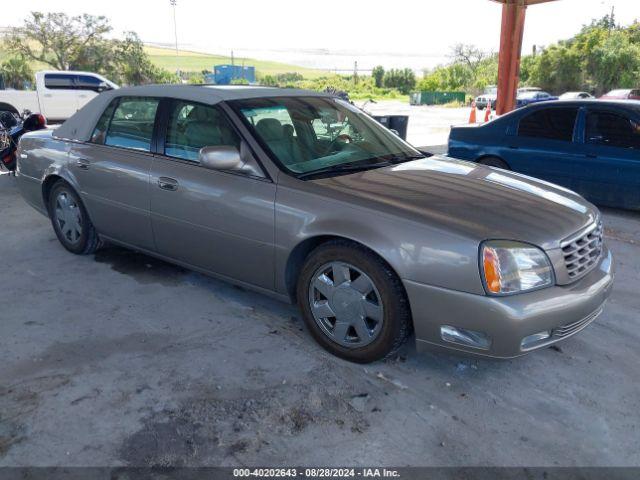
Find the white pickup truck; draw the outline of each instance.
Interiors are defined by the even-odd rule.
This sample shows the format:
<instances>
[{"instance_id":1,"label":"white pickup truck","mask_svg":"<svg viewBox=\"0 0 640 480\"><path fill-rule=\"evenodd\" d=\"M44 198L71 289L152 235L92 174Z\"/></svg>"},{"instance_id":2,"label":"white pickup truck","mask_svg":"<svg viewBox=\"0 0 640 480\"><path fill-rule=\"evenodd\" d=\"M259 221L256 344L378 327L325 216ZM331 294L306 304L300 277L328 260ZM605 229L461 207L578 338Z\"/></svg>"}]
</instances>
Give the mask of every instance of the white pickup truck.
<instances>
[{"instance_id":1,"label":"white pickup truck","mask_svg":"<svg viewBox=\"0 0 640 480\"><path fill-rule=\"evenodd\" d=\"M19 114L26 110L36 113L42 113L50 122L58 122L66 120L102 91L118 88L116 84L95 73L78 71L38 71L36 75L36 91L0 90L0 111L8 111Z\"/></svg>"}]
</instances>

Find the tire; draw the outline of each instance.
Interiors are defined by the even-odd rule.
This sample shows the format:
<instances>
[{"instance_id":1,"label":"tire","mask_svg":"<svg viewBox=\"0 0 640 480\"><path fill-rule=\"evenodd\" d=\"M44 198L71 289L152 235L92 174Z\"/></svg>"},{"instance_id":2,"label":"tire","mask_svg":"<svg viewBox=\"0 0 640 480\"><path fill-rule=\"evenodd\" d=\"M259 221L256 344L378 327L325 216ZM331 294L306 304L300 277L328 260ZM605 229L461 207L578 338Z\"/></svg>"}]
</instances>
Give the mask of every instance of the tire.
<instances>
[{"instance_id":1,"label":"tire","mask_svg":"<svg viewBox=\"0 0 640 480\"><path fill-rule=\"evenodd\" d=\"M395 273L382 259L366 248L352 242L337 240L323 244L309 255L298 278L297 289L297 299L306 325L314 338L324 349L341 358L358 363L368 363L391 356L398 350L411 332L411 316L409 304L403 285Z\"/></svg>"},{"instance_id":2,"label":"tire","mask_svg":"<svg viewBox=\"0 0 640 480\"><path fill-rule=\"evenodd\" d=\"M73 188L65 181L60 180L54 184L50 191L48 202L49 216L55 233L62 246L72 253L80 255L92 254L100 247L101 243L96 231L80 198Z\"/></svg>"},{"instance_id":3,"label":"tire","mask_svg":"<svg viewBox=\"0 0 640 480\"><path fill-rule=\"evenodd\" d=\"M486 157L477 161L479 164L492 167L500 168L506 170L510 170L510 168L506 162L501 159L497 157Z\"/></svg>"}]
</instances>

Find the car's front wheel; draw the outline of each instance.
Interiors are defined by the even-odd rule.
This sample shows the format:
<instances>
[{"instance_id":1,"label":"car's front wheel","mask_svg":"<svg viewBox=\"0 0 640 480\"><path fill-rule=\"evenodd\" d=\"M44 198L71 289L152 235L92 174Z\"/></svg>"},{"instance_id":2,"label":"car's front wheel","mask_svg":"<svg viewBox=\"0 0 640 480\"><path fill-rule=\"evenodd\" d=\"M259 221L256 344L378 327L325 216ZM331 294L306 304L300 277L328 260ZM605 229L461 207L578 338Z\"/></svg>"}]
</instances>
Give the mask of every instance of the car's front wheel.
<instances>
[{"instance_id":1,"label":"car's front wheel","mask_svg":"<svg viewBox=\"0 0 640 480\"><path fill-rule=\"evenodd\" d=\"M60 243L70 252L83 255L94 253L100 245L100 241L96 231L79 196L67 182L60 180L50 189L48 209L53 228Z\"/></svg>"},{"instance_id":2,"label":"car's front wheel","mask_svg":"<svg viewBox=\"0 0 640 480\"><path fill-rule=\"evenodd\" d=\"M361 363L367 363L384 358L394 353L404 342L411 330L411 315L405 291L398 277L385 262L368 249L346 241L335 241L324 244L311 253L302 269L297 286L297 297L306 324L316 341L328 351L342 358Z\"/></svg>"}]
</instances>

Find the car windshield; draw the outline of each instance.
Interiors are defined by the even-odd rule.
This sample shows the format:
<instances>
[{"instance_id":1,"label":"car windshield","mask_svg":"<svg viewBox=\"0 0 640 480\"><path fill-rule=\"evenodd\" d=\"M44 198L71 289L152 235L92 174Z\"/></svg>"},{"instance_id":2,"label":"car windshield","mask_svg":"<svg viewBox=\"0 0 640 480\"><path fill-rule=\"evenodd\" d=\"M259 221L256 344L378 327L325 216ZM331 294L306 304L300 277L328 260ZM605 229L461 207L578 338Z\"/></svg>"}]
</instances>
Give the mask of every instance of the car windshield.
<instances>
[{"instance_id":1,"label":"car windshield","mask_svg":"<svg viewBox=\"0 0 640 480\"><path fill-rule=\"evenodd\" d=\"M293 174L309 176L315 173L335 173L375 167L424 157L421 153L349 103L339 99L320 97L290 97L261 98L237 100L231 103L242 115L255 135L270 151L276 162Z\"/></svg>"}]
</instances>

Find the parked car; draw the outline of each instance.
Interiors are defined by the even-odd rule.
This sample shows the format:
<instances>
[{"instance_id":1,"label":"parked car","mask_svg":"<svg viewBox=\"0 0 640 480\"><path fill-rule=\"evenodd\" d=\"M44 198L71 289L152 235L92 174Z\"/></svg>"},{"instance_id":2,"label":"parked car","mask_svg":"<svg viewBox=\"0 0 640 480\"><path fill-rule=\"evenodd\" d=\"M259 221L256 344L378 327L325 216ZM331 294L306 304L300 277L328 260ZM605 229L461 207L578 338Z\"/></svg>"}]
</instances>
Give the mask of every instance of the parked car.
<instances>
[{"instance_id":1,"label":"parked car","mask_svg":"<svg viewBox=\"0 0 640 480\"><path fill-rule=\"evenodd\" d=\"M315 339L330 352L352 361L368 362L393 354L413 329L420 347L436 346L488 357L509 358L555 343L581 330L600 314L613 282L612 256L604 244L601 219L597 208L568 190L515 174L449 158L428 158L348 102L321 93L259 87L181 86L130 87L102 94L56 130L26 134L20 142L17 181L25 200L50 218L59 242L73 254L91 254L106 240L299 304L305 323Z\"/></svg>"},{"instance_id":2,"label":"parked car","mask_svg":"<svg viewBox=\"0 0 640 480\"><path fill-rule=\"evenodd\" d=\"M535 103L550 101L558 100L559 98L548 93L543 91L530 91L519 94L517 97L516 104L517 108L521 108L521 107Z\"/></svg>"},{"instance_id":3,"label":"parked car","mask_svg":"<svg viewBox=\"0 0 640 480\"><path fill-rule=\"evenodd\" d=\"M496 109L497 101L497 94L484 94L479 96L475 99L476 107L481 110L483 110L488 107L491 103L492 109Z\"/></svg>"},{"instance_id":4,"label":"parked car","mask_svg":"<svg viewBox=\"0 0 640 480\"><path fill-rule=\"evenodd\" d=\"M608 100L640 100L640 89L621 89L615 90L609 92L601 97L599 99Z\"/></svg>"},{"instance_id":5,"label":"parked car","mask_svg":"<svg viewBox=\"0 0 640 480\"><path fill-rule=\"evenodd\" d=\"M629 209L640 209L640 102L632 101L584 101L557 102L533 105L506 115L486 125L473 129L458 127L452 129L449 141L449 156L516 171L561 185L579 193L596 204Z\"/></svg>"},{"instance_id":6,"label":"parked car","mask_svg":"<svg viewBox=\"0 0 640 480\"><path fill-rule=\"evenodd\" d=\"M101 92L118 88L116 84L97 74L88 72L70 71L41 71L36 73L36 89L32 91L8 90L0 90L0 111L6 111L16 114L21 114L25 111L42 114L51 122L58 122L63 121L70 117L92 99Z\"/></svg>"},{"instance_id":7,"label":"parked car","mask_svg":"<svg viewBox=\"0 0 640 480\"><path fill-rule=\"evenodd\" d=\"M595 98L594 96L587 92L567 92L559 96L560 101L561 100L572 100L587 99L591 99Z\"/></svg>"}]
</instances>

